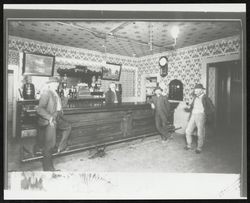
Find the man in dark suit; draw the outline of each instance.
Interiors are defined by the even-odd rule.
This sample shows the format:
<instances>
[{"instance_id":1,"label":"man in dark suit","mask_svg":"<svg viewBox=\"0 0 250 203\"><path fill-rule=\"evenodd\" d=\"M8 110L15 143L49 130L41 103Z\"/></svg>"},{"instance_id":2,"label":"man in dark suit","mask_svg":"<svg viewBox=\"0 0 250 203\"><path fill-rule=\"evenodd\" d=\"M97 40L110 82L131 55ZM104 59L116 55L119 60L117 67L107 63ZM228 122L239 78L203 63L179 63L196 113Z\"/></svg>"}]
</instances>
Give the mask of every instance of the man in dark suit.
<instances>
[{"instance_id":1,"label":"man in dark suit","mask_svg":"<svg viewBox=\"0 0 250 203\"><path fill-rule=\"evenodd\" d=\"M121 103L121 99L120 94L117 90L116 92L116 87L115 83L111 83L109 86L109 90L105 93L105 100L106 104L108 104Z\"/></svg>"},{"instance_id":2,"label":"man in dark suit","mask_svg":"<svg viewBox=\"0 0 250 203\"><path fill-rule=\"evenodd\" d=\"M162 93L162 89L159 87L158 87L154 90L155 94L150 101L152 109L156 110L155 111L155 120L156 128L160 134L163 141L166 141L169 137L170 139L170 135L168 131L168 125L167 127L168 122L168 118L170 113L170 104L168 101L168 100L167 96L163 96Z\"/></svg>"},{"instance_id":3,"label":"man in dark suit","mask_svg":"<svg viewBox=\"0 0 250 203\"><path fill-rule=\"evenodd\" d=\"M62 137L58 145L57 152L60 152L66 149L67 145L68 138L70 134L71 130L71 126L68 121L65 120L63 116L62 104L59 96L56 91L59 85L59 80L55 77L51 77L47 83L48 88L44 90L40 98L39 103L37 110L38 118L39 132L37 138L37 146L43 147L43 169L46 171L51 171L55 170L52 159L52 154L55 150L56 140L56 129L60 130L62 134Z\"/></svg>"}]
</instances>

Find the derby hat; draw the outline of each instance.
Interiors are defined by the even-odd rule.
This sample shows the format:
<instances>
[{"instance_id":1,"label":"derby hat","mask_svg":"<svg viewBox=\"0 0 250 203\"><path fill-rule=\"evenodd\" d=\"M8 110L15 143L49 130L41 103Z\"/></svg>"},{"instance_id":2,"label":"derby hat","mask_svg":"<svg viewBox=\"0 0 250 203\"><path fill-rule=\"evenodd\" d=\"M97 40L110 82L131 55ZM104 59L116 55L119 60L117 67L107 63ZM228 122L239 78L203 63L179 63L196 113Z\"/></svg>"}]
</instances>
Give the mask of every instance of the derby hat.
<instances>
[{"instance_id":1,"label":"derby hat","mask_svg":"<svg viewBox=\"0 0 250 203\"><path fill-rule=\"evenodd\" d=\"M196 84L194 88L195 89L205 89L202 84Z\"/></svg>"},{"instance_id":2,"label":"derby hat","mask_svg":"<svg viewBox=\"0 0 250 203\"><path fill-rule=\"evenodd\" d=\"M155 88L154 91L159 90L163 91L162 88L160 88L159 86Z\"/></svg>"}]
</instances>

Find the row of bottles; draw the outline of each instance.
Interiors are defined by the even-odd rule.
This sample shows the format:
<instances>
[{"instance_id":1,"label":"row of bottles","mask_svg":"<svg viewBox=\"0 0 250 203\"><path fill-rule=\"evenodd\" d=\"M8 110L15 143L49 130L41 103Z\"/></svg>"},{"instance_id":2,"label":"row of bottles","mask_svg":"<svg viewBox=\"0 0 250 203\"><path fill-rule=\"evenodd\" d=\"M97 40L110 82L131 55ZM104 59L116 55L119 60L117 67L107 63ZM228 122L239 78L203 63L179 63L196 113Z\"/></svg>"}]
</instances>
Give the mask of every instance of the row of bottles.
<instances>
[{"instance_id":1,"label":"row of bottles","mask_svg":"<svg viewBox=\"0 0 250 203\"><path fill-rule=\"evenodd\" d=\"M62 83L62 87L60 89L59 87L58 93L61 98L64 97L73 98L77 98L77 87L75 86L73 86L70 88L65 87L68 85L66 83Z\"/></svg>"},{"instance_id":2,"label":"row of bottles","mask_svg":"<svg viewBox=\"0 0 250 203\"><path fill-rule=\"evenodd\" d=\"M78 93L79 89L79 84L83 84L79 81L78 80L78 84L74 86L68 87L67 86L71 83L68 79L66 75L65 74L62 78L61 76L61 82L59 86L57 91L58 95L62 98L62 97L73 98L77 98ZM39 89L35 91L35 87L34 84L32 84L30 76L25 76L24 79L24 85L18 90L20 95L20 98L26 100L39 99L40 97L40 91ZM87 84L86 91L88 91L90 96L90 93L95 92L102 92L102 86L101 77L99 76L100 77L93 76L90 84ZM74 85L75 83L77 81L74 81Z\"/></svg>"},{"instance_id":3,"label":"row of bottles","mask_svg":"<svg viewBox=\"0 0 250 203\"><path fill-rule=\"evenodd\" d=\"M89 87L90 92L99 92L101 89L101 77L95 78L97 77L93 76L92 79L91 83Z\"/></svg>"}]
</instances>

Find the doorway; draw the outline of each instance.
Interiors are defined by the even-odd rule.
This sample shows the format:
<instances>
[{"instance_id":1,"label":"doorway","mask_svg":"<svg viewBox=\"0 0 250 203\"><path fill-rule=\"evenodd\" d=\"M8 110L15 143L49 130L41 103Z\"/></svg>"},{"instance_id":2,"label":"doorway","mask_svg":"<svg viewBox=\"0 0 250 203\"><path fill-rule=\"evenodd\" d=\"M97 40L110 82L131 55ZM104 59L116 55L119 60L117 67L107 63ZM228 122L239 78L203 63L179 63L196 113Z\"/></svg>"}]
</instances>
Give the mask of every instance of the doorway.
<instances>
[{"instance_id":1,"label":"doorway","mask_svg":"<svg viewBox=\"0 0 250 203\"><path fill-rule=\"evenodd\" d=\"M224 131L227 129L228 132L236 131L241 134L242 114L242 80L241 76L242 74L241 65L239 60L235 60L233 61L229 61L213 63L209 64L209 67L215 68L215 75L216 73L215 81L216 79L215 86L215 96L216 118L216 127L219 131L223 130Z\"/></svg>"}]
</instances>

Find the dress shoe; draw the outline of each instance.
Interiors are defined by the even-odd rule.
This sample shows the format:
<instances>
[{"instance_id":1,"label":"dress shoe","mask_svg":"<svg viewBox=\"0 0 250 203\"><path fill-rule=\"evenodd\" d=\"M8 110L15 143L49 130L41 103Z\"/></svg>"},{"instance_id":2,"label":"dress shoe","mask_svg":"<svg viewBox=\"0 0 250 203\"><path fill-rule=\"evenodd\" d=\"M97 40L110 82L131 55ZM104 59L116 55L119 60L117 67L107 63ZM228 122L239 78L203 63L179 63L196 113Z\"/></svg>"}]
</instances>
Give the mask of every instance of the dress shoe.
<instances>
[{"instance_id":1,"label":"dress shoe","mask_svg":"<svg viewBox=\"0 0 250 203\"><path fill-rule=\"evenodd\" d=\"M43 170L46 171L56 171L56 170L53 165L49 164L45 164L47 163L43 164Z\"/></svg>"},{"instance_id":2,"label":"dress shoe","mask_svg":"<svg viewBox=\"0 0 250 203\"><path fill-rule=\"evenodd\" d=\"M59 151L57 146L55 146L52 150L52 154L55 154L59 152L57 151Z\"/></svg>"},{"instance_id":3,"label":"dress shoe","mask_svg":"<svg viewBox=\"0 0 250 203\"><path fill-rule=\"evenodd\" d=\"M196 154L200 154L201 152L201 150L197 149L195 150Z\"/></svg>"},{"instance_id":4,"label":"dress shoe","mask_svg":"<svg viewBox=\"0 0 250 203\"><path fill-rule=\"evenodd\" d=\"M185 146L184 149L187 150L191 150L191 147Z\"/></svg>"},{"instance_id":5,"label":"dress shoe","mask_svg":"<svg viewBox=\"0 0 250 203\"><path fill-rule=\"evenodd\" d=\"M173 139L169 138L168 138L165 140L165 144L167 144Z\"/></svg>"},{"instance_id":6,"label":"dress shoe","mask_svg":"<svg viewBox=\"0 0 250 203\"><path fill-rule=\"evenodd\" d=\"M52 158L52 154L49 155L44 157L42 161L43 170L46 171L55 171L55 170Z\"/></svg>"},{"instance_id":7,"label":"dress shoe","mask_svg":"<svg viewBox=\"0 0 250 203\"><path fill-rule=\"evenodd\" d=\"M66 145L65 147L61 149L59 147L57 151L59 153L60 153L64 151L67 151L68 149L68 147Z\"/></svg>"},{"instance_id":8,"label":"dress shoe","mask_svg":"<svg viewBox=\"0 0 250 203\"><path fill-rule=\"evenodd\" d=\"M168 138L165 136L160 137L162 138L162 141L166 141Z\"/></svg>"},{"instance_id":9,"label":"dress shoe","mask_svg":"<svg viewBox=\"0 0 250 203\"><path fill-rule=\"evenodd\" d=\"M52 172L57 171L62 171L60 169L50 168L46 168L42 170L45 171L54 171Z\"/></svg>"},{"instance_id":10,"label":"dress shoe","mask_svg":"<svg viewBox=\"0 0 250 203\"><path fill-rule=\"evenodd\" d=\"M43 149L39 147L36 145L33 147L33 152L35 156L41 156L43 152Z\"/></svg>"},{"instance_id":11,"label":"dress shoe","mask_svg":"<svg viewBox=\"0 0 250 203\"><path fill-rule=\"evenodd\" d=\"M171 137L170 135L168 139L172 139L171 140L173 139L173 135L171 135Z\"/></svg>"}]
</instances>

